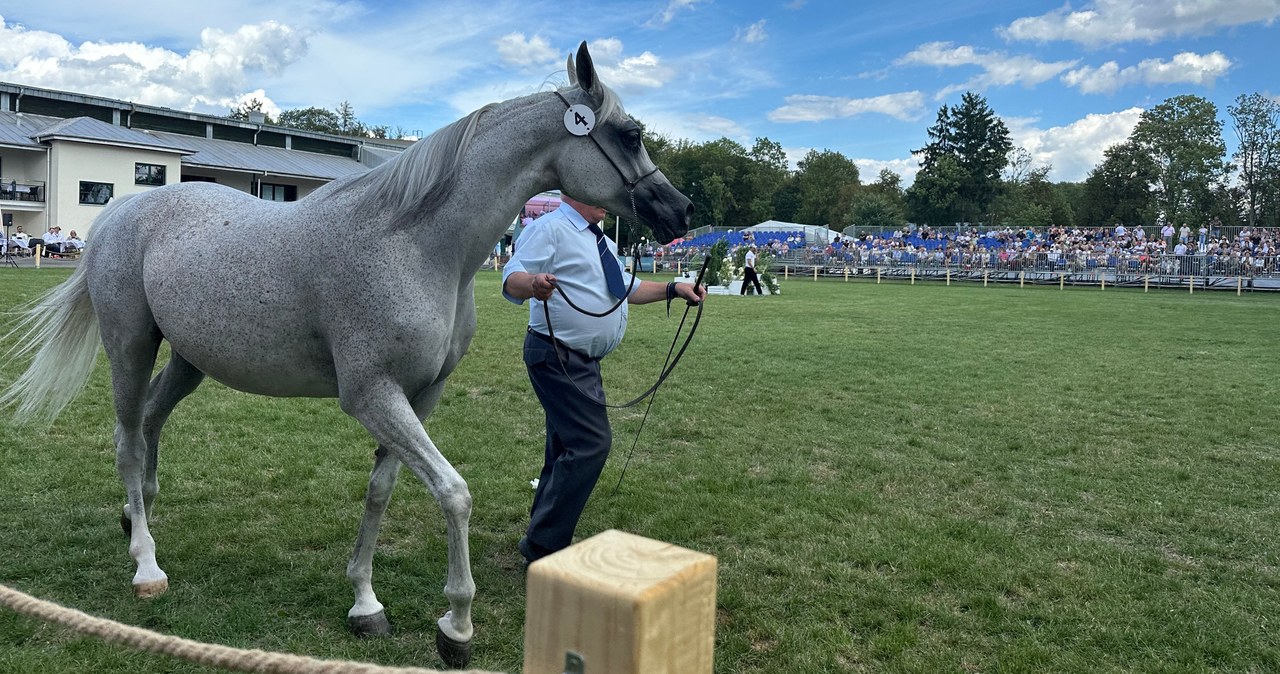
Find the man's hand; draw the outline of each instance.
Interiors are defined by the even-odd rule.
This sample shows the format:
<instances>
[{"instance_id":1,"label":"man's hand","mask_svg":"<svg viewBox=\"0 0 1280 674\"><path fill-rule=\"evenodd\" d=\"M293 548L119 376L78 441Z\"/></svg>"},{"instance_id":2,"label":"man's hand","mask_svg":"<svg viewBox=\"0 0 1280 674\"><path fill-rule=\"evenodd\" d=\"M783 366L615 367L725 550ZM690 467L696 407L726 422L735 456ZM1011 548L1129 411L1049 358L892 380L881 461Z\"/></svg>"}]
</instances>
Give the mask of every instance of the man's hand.
<instances>
[{"instance_id":1,"label":"man's hand","mask_svg":"<svg viewBox=\"0 0 1280 674\"><path fill-rule=\"evenodd\" d=\"M557 286L557 279L552 273L532 274L518 271L510 274L507 278L504 288L507 293L523 301L532 297L545 302L550 298Z\"/></svg>"},{"instance_id":2,"label":"man's hand","mask_svg":"<svg viewBox=\"0 0 1280 674\"><path fill-rule=\"evenodd\" d=\"M695 306L703 301L707 294L705 286L686 283L675 283L676 294L686 300L690 306Z\"/></svg>"},{"instance_id":3,"label":"man's hand","mask_svg":"<svg viewBox=\"0 0 1280 674\"><path fill-rule=\"evenodd\" d=\"M557 280L554 275L547 273L531 275L531 284L532 296L541 301L547 301L552 295L556 287Z\"/></svg>"}]
</instances>

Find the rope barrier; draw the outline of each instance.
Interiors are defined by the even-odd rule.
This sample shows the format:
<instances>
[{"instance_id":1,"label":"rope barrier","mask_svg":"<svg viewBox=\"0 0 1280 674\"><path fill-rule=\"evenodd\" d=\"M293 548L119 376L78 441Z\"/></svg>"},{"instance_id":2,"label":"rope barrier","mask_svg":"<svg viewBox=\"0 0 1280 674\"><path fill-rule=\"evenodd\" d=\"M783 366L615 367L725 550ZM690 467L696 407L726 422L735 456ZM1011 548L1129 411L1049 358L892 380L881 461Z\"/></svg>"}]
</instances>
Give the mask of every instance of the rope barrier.
<instances>
[{"instance_id":1,"label":"rope barrier","mask_svg":"<svg viewBox=\"0 0 1280 674\"><path fill-rule=\"evenodd\" d=\"M439 670L405 667L390 667L346 661L323 660L309 657L209 644L164 634L96 617L34 597L0 584L0 604L22 615L61 625L81 634L92 635L111 643L123 645L139 650L166 655L198 664L235 671L259 674L500 674L481 670Z\"/></svg>"}]
</instances>

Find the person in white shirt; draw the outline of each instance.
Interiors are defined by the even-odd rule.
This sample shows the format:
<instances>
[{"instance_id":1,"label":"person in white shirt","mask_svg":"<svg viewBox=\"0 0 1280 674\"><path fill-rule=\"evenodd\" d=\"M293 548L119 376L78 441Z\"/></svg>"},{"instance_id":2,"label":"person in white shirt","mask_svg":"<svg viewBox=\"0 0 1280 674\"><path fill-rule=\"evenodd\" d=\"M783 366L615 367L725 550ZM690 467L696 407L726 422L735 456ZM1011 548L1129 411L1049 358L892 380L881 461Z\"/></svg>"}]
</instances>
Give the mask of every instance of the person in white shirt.
<instances>
[{"instance_id":1,"label":"person in white shirt","mask_svg":"<svg viewBox=\"0 0 1280 674\"><path fill-rule=\"evenodd\" d=\"M45 253L46 256L53 254L60 254L63 250L63 246L65 242L65 238L61 233L60 226L53 226L45 234L43 238Z\"/></svg>"},{"instance_id":2,"label":"person in white shirt","mask_svg":"<svg viewBox=\"0 0 1280 674\"><path fill-rule=\"evenodd\" d=\"M756 246L753 245L749 247L744 260L744 277L740 293L742 295L746 295L750 284L754 284L755 291L757 295L763 295L763 289L756 271Z\"/></svg>"},{"instance_id":3,"label":"person in white shirt","mask_svg":"<svg viewBox=\"0 0 1280 674\"><path fill-rule=\"evenodd\" d=\"M72 249L79 250L83 249L85 245L83 239L80 238L75 230L72 230L65 243L65 248L68 250Z\"/></svg>"},{"instance_id":4,"label":"person in white shirt","mask_svg":"<svg viewBox=\"0 0 1280 674\"><path fill-rule=\"evenodd\" d=\"M530 523L518 546L527 563L570 546L576 526L610 451L612 438L606 407L583 394L604 398L599 361L621 342L626 328L628 304L643 304L678 298L697 303L705 299L705 288L683 283L632 282L617 266L616 245L595 225L606 216L603 208L585 204L565 195L558 209L535 220L522 234L515 252L504 268L502 296L519 305L532 298L523 354L529 378L545 414L546 433L543 464L530 513ZM606 316L592 317L574 310L554 290L562 287L576 305L593 312L604 312L625 298L616 310ZM547 325L547 312L553 324Z\"/></svg>"}]
</instances>

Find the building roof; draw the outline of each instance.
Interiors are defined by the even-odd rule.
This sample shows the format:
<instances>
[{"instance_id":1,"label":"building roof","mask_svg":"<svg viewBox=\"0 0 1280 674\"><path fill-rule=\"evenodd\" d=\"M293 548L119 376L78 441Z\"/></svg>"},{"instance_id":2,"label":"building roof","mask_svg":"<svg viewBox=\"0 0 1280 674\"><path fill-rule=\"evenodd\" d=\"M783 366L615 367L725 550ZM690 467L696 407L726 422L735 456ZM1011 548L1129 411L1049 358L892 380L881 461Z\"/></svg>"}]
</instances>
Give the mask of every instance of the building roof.
<instances>
[{"instance_id":1,"label":"building roof","mask_svg":"<svg viewBox=\"0 0 1280 674\"><path fill-rule=\"evenodd\" d=\"M171 110L92 96L0 83L0 94L33 97L111 111L119 119L133 119L133 113L145 113L225 127L271 133L275 136L312 139L350 146L352 156L326 154L176 132L134 128L87 116L64 117L0 110L0 146L46 151L50 141L60 139L183 154L181 164L185 166L327 181L364 171L393 159L408 145L409 141L348 137L260 124L195 113Z\"/></svg>"},{"instance_id":2,"label":"building roof","mask_svg":"<svg viewBox=\"0 0 1280 674\"><path fill-rule=\"evenodd\" d=\"M67 139L127 146L188 154L193 151L187 141L190 137L174 136L170 139L158 138L159 134L151 133L123 127L87 117L76 117L58 121L32 134L31 138L39 142L57 139Z\"/></svg>"},{"instance_id":3,"label":"building roof","mask_svg":"<svg viewBox=\"0 0 1280 674\"><path fill-rule=\"evenodd\" d=\"M191 148L192 154L183 157L182 164L188 166L261 173L275 175L330 180L366 170L370 167L351 158L222 140L203 138L160 132L150 132L156 138Z\"/></svg>"},{"instance_id":4,"label":"building roof","mask_svg":"<svg viewBox=\"0 0 1280 674\"><path fill-rule=\"evenodd\" d=\"M24 147L32 149L45 149L43 145L31 138L31 134L41 129L58 122L60 118L16 113L8 111L0 110L0 145Z\"/></svg>"}]
</instances>

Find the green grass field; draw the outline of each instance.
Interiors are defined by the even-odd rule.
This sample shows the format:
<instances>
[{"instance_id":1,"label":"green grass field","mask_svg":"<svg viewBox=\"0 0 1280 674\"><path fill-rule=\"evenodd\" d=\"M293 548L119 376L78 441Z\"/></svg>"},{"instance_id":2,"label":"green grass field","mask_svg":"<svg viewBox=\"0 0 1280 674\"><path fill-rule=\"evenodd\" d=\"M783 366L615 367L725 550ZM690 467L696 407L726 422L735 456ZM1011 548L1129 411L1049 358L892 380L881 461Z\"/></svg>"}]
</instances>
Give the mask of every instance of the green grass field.
<instances>
[{"instance_id":1,"label":"green grass field","mask_svg":"<svg viewBox=\"0 0 1280 674\"><path fill-rule=\"evenodd\" d=\"M716 672L1280 672L1280 362L1280 296L1111 290L788 281L777 298L712 297L693 347L656 402L620 492L610 495L641 415L633 409L614 414L615 453L578 529L581 538L613 527L716 555L720 561ZM373 441L331 401L253 398L209 381L176 411L164 435L153 535L172 590L150 603L131 596L132 563L117 522L124 495L114 469L108 376L103 357L88 388L51 430L0 426L0 582L95 614L202 641L380 663L440 667L433 645L434 621L445 610L443 517L420 483L405 471L382 531L374 584L398 632L390 639L363 642L347 635L343 619L353 597L344 576L372 460ZM477 667L513 672L521 668L524 587L517 549L541 458L542 418L523 371L519 350L527 311L499 299L497 274L477 277L480 331L427 430L471 486ZM212 671L101 644L0 611L0 672ZM605 364L606 386L615 400L627 399L654 379L677 322L654 306L635 308L626 342ZM64 270L0 271L4 307L15 305L66 277ZM4 363L4 382L18 374L21 364Z\"/></svg>"}]
</instances>

